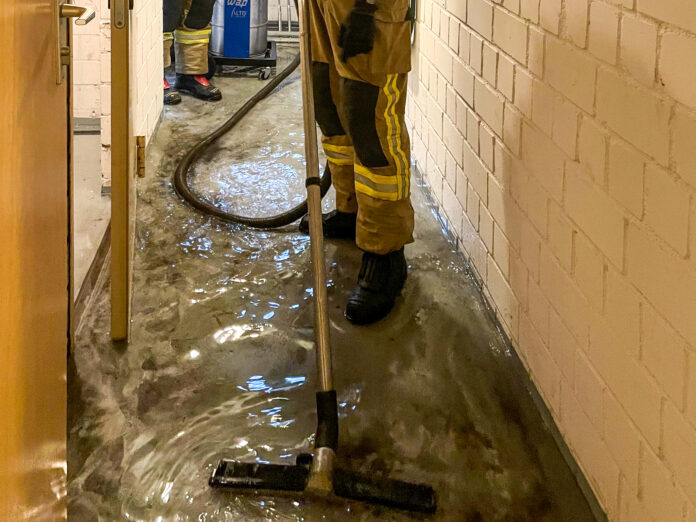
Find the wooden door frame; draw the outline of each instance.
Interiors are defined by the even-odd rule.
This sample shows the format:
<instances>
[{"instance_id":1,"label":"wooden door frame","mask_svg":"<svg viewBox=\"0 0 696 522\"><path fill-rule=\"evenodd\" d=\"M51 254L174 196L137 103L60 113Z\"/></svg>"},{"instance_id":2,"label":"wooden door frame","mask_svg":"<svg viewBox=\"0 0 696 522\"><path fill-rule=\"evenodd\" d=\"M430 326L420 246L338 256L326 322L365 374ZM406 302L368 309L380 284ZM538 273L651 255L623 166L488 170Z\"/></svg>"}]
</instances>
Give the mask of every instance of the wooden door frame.
<instances>
[{"instance_id":1,"label":"wooden door frame","mask_svg":"<svg viewBox=\"0 0 696 522\"><path fill-rule=\"evenodd\" d=\"M128 341L130 330L131 281L131 261L133 248L131 226L134 180L134 142L130 112L131 97L130 88L130 28L131 2L127 0L111 0L111 113L112 121L111 146L111 336L114 341Z\"/></svg>"}]
</instances>

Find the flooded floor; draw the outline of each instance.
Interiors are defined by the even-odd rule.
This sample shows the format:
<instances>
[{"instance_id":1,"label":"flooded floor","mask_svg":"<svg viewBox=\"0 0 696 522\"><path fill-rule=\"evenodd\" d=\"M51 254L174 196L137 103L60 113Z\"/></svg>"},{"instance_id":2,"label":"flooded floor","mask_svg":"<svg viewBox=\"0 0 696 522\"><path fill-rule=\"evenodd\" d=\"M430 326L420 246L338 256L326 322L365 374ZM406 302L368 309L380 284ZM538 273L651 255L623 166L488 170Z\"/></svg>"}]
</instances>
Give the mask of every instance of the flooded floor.
<instances>
[{"instance_id":1,"label":"flooded floor","mask_svg":"<svg viewBox=\"0 0 696 522\"><path fill-rule=\"evenodd\" d=\"M106 273L77 333L77 344L69 365L69 515L73 521L418 520L593 521L589 508L533 403L513 352L495 325L463 259L446 238L426 190L413 180L417 241L406 249L411 268L404 293L390 317L371 327L352 327L343 316L344 302L355 284L361 253L349 242L327 242L327 257L335 382L340 402L340 459L345 467L435 486L441 508L434 517L422 517L392 510L345 503L330 505L289 498L244 496L209 489L206 482L220 456L286 464L311 447L315 421L314 403L315 371L308 239L291 226L277 231L261 231L221 224L186 207L172 190L171 176L185 149L226 118L261 86L255 76L217 78L225 100L211 105L185 96L182 105L165 109L164 119L150 148L147 178L139 181L131 344L113 347L108 336L108 301ZM197 166L193 187L219 204L256 216L278 212L303 198L303 141L299 77L295 73Z\"/></svg>"}]
</instances>

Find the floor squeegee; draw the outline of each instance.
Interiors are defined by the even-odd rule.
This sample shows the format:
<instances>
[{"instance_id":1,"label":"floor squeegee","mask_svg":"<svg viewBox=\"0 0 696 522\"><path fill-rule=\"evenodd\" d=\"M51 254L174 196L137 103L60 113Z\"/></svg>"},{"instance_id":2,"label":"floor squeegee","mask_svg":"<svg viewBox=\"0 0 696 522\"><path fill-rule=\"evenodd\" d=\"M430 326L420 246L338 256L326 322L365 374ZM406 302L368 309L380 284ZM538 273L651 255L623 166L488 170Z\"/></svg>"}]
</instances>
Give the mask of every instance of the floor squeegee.
<instances>
[{"instance_id":1,"label":"floor squeegee","mask_svg":"<svg viewBox=\"0 0 696 522\"><path fill-rule=\"evenodd\" d=\"M333 386L326 278L323 240L317 135L312 92L308 0L299 0L300 26L300 46L307 177L306 181L311 243L311 261L313 270L315 327L318 381L319 389L316 394L318 424L312 453L298 455L295 465L248 463L222 458L208 482L213 488L228 488L253 492L294 494L326 500L349 499L423 513L433 513L436 509L436 499L434 491L430 486L403 482L398 480L369 477L341 468L336 455L338 447L338 417L336 392Z\"/></svg>"}]
</instances>

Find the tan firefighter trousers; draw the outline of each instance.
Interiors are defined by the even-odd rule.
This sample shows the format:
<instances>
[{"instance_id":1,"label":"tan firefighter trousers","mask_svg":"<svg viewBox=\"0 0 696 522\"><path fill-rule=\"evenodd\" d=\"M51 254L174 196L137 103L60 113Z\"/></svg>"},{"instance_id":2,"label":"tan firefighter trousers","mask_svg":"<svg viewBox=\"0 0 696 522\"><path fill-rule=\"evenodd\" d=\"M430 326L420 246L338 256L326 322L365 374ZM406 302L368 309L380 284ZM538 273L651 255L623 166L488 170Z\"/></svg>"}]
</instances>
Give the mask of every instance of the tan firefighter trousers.
<instances>
[{"instance_id":1,"label":"tan firefighter trousers","mask_svg":"<svg viewBox=\"0 0 696 522\"><path fill-rule=\"evenodd\" d=\"M357 246L362 250L379 254L392 252L413 241L414 214L410 201L410 142L404 119L407 87L407 74L410 69L410 37L411 23L407 20L408 0L379 0L375 18L375 42L372 52L342 60L342 50L338 44L341 23L346 19L354 4L354 0L310 0L311 12L312 66L316 118L322 132L322 145L330 166L337 197L337 210L357 214Z\"/></svg>"}]
</instances>

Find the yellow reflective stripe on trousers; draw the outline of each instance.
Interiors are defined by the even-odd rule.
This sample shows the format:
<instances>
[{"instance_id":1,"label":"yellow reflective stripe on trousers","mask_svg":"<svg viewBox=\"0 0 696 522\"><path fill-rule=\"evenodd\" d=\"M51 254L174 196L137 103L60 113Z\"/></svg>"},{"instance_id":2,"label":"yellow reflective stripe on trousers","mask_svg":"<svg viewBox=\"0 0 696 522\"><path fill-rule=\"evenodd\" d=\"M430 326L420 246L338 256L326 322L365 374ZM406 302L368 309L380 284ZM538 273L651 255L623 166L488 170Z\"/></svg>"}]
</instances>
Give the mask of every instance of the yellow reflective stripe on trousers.
<instances>
[{"instance_id":1,"label":"yellow reflective stripe on trousers","mask_svg":"<svg viewBox=\"0 0 696 522\"><path fill-rule=\"evenodd\" d=\"M376 198L384 200L393 201L399 200L398 185L396 176L387 176L375 174L369 171L369 169L359 164L355 164L355 182L356 190Z\"/></svg>"},{"instance_id":2,"label":"yellow reflective stripe on trousers","mask_svg":"<svg viewBox=\"0 0 696 522\"><path fill-rule=\"evenodd\" d=\"M174 31L174 35L177 43L186 45L200 43L209 43L211 31L211 29L197 30L194 31L178 29Z\"/></svg>"},{"instance_id":3,"label":"yellow reflective stripe on trousers","mask_svg":"<svg viewBox=\"0 0 696 522\"><path fill-rule=\"evenodd\" d=\"M399 101L401 94L398 88L397 83L398 75L394 74L387 77L387 81L383 90L387 98L387 106L384 114L387 125L387 130L388 134L387 139L389 150L394 162L397 172L399 199L405 199L409 194L410 189L409 182L409 167L408 160L402 146L402 135L401 124L396 113L396 106Z\"/></svg>"},{"instance_id":4,"label":"yellow reflective stripe on trousers","mask_svg":"<svg viewBox=\"0 0 696 522\"><path fill-rule=\"evenodd\" d=\"M354 151L352 146L343 146L324 143L322 145L328 161L337 165L353 165L354 159Z\"/></svg>"}]
</instances>

